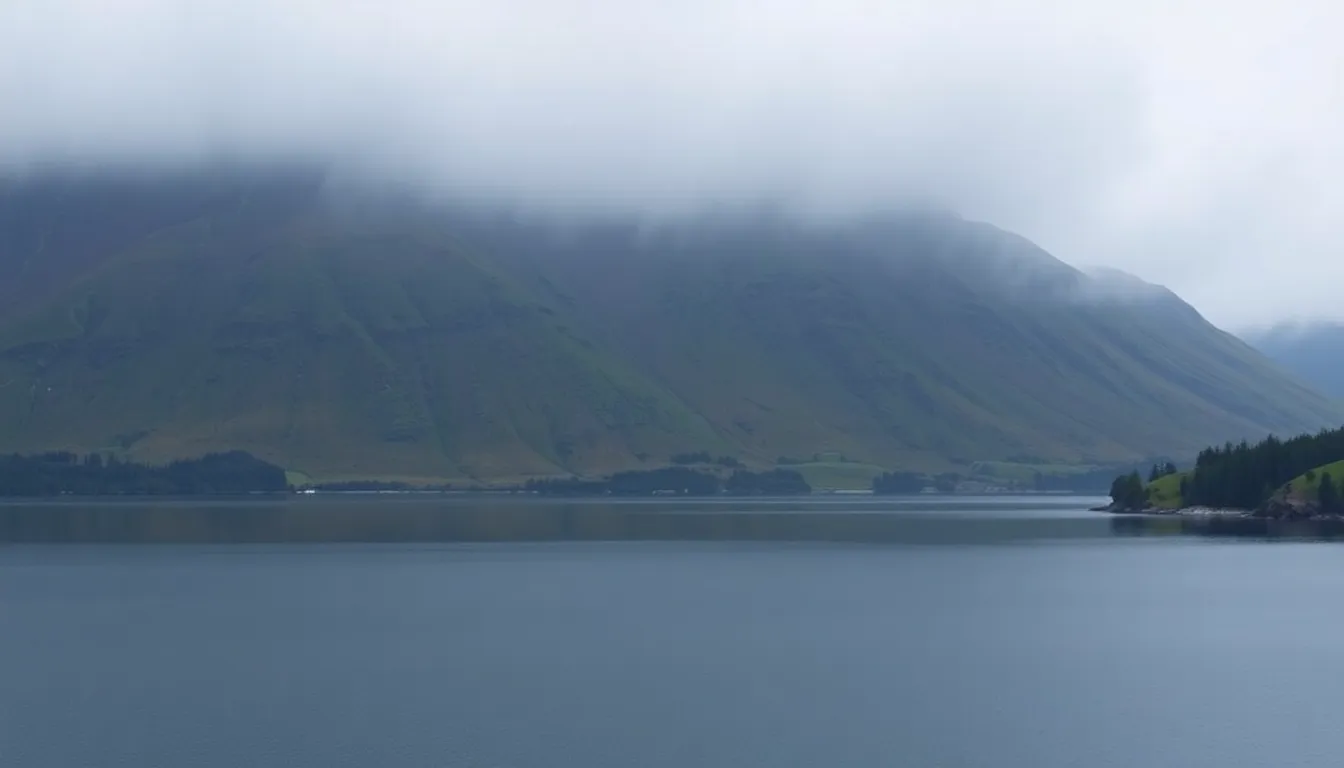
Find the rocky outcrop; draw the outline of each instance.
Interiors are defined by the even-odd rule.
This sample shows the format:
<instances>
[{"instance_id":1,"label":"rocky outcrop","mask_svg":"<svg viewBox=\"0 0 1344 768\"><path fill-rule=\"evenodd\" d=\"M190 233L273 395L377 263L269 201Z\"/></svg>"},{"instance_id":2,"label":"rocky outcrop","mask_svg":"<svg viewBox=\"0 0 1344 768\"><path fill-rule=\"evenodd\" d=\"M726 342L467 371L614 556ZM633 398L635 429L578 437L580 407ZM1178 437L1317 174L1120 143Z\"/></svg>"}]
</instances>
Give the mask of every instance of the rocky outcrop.
<instances>
[{"instance_id":1,"label":"rocky outcrop","mask_svg":"<svg viewBox=\"0 0 1344 768\"><path fill-rule=\"evenodd\" d=\"M1216 517L1248 517L1255 514L1246 510L1213 508L1209 507L1189 507L1175 508L1148 506L1137 508L1114 504L1092 508L1091 511L1103 512L1122 515L1197 517L1203 518Z\"/></svg>"},{"instance_id":2,"label":"rocky outcrop","mask_svg":"<svg viewBox=\"0 0 1344 768\"><path fill-rule=\"evenodd\" d=\"M1089 511L1104 512L1114 514L1151 515L1169 513L1174 510L1160 508L1149 506L1137 507L1115 503L1107 505L1093 508Z\"/></svg>"},{"instance_id":3,"label":"rocky outcrop","mask_svg":"<svg viewBox=\"0 0 1344 768\"><path fill-rule=\"evenodd\" d=\"M1318 502L1295 493L1282 490L1273 495L1252 514L1257 517L1280 520L1304 520L1328 517L1340 517L1336 515L1327 515L1323 513Z\"/></svg>"}]
</instances>

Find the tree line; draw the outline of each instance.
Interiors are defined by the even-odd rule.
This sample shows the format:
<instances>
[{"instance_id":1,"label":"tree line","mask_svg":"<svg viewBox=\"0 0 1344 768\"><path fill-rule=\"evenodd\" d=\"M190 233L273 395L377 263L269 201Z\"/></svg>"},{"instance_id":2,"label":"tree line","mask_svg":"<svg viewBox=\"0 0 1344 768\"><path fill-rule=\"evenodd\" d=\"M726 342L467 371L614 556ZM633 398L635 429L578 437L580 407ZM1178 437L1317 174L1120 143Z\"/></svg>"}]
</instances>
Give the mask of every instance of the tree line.
<instances>
[{"instance_id":1,"label":"tree line","mask_svg":"<svg viewBox=\"0 0 1344 768\"><path fill-rule=\"evenodd\" d=\"M874 495L909 495L921 493L930 483L928 479L924 474L911 472L898 471L885 473L873 479L871 487Z\"/></svg>"},{"instance_id":2,"label":"tree line","mask_svg":"<svg viewBox=\"0 0 1344 768\"><path fill-rule=\"evenodd\" d=\"M1109 493L1115 505L1121 509L1134 510L1142 509L1148 506L1147 493L1145 486L1138 471L1136 470L1117 476L1113 481Z\"/></svg>"},{"instance_id":3,"label":"tree line","mask_svg":"<svg viewBox=\"0 0 1344 768\"><path fill-rule=\"evenodd\" d=\"M1272 435L1254 444L1244 441L1206 448L1200 452L1191 471L1181 478L1180 487L1182 501L1185 505L1241 509L1259 508L1280 488L1294 479L1322 466L1344 459L1344 427L1284 439ZM1118 505L1130 508L1146 506L1146 493L1138 471L1116 477L1112 485L1111 495ZM1344 508L1344 501L1339 500L1341 490L1326 475L1321 478L1322 507ZM1149 475L1150 482L1176 472L1175 464L1155 465Z\"/></svg>"},{"instance_id":4,"label":"tree line","mask_svg":"<svg viewBox=\"0 0 1344 768\"><path fill-rule=\"evenodd\" d=\"M1138 470L1136 469L1115 477L1111 484L1109 493L1115 505L1123 509L1138 510L1148 507L1147 489ZM1148 475L1148 482L1152 483L1164 477L1177 474L1179 468L1172 462L1165 462L1152 465ZM1181 489L1183 495L1187 489L1187 482L1182 478Z\"/></svg>"},{"instance_id":5,"label":"tree line","mask_svg":"<svg viewBox=\"0 0 1344 768\"><path fill-rule=\"evenodd\" d=\"M714 474L679 466L649 470L636 470L617 473L605 479L586 479L570 478L531 480L524 485L525 490L544 495L559 496L645 496L658 494L691 496L740 495L809 495L812 489L799 472L791 470L777 469L764 472L736 470L725 480Z\"/></svg>"},{"instance_id":6,"label":"tree line","mask_svg":"<svg viewBox=\"0 0 1344 768\"><path fill-rule=\"evenodd\" d=\"M1166 462L1159 464L1153 464L1148 476L1148 482L1154 482L1163 477L1173 475L1178 473L1178 468L1173 462Z\"/></svg>"},{"instance_id":7,"label":"tree line","mask_svg":"<svg viewBox=\"0 0 1344 768\"><path fill-rule=\"evenodd\" d=\"M1099 494L1107 491L1116 475L1117 467L1113 465L1076 472L1047 474L1035 470L1030 479L986 478L988 482L999 483L1019 491L1032 491L1044 493L1059 492L1085 494ZM931 488L941 493L952 493L963 478L957 473L946 473L931 475L908 471L894 471L884 473L873 479L871 487L875 495L906 495L919 494L927 488ZM1154 464L1154 470L1163 474L1176 471L1175 465L1169 462ZM1125 475L1133 468L1125 466Z\"/></svg>"},{"instance_id":8,"label":"tree line","mask_svg":"<svg viewBox=\"0 0 1344 768\"><path fill-rule=\"evenodd\" d=\"M0 496L36 497L66 495L201 495L288 491L284 469L241 451L208 454L196 459L178 460L165 465L150 465L120 459L95 453L81 456L71 452L62 451L31 455L14 454L0 457Z\"/></svg>"},{"instance_id":9,"label":"tree line","mask_svg":"<svg viewBox=\"0 0 1344 768\"><path fill-rule=\"evenodd\" d=\"M1278 489L1295 478L1323 465L1344 459L1344 428L1301 435L1285 440L1272 435L1252 445L1245 441L1204 449L1197 458L1194 469L1183 485L1183 498L1187 505L1252 509L1261 505Z\"/></svg>"}]
</instances>

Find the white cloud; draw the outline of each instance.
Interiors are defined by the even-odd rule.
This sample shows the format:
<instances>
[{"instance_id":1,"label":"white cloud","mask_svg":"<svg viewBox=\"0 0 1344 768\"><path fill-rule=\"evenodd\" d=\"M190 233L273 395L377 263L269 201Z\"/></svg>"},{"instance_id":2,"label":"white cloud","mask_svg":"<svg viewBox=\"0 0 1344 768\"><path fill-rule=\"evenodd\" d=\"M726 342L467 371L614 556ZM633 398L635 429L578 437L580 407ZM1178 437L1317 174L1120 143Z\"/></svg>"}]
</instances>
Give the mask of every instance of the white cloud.
<instances>
[{"instance_id":1,"label":"white cloud","mask_svg":"<svg viewBox=\"0 0 1344 768\"><path fill-rule=\"evenodd\" d=\"M1021 232L1072 263L1111 264L1172 287L1220 322L1242 326L1297 314L1344 316L1332 285L1344 283L1335 224L1344 196L1335 180L1344 175L1342 63L1336 39L1344 11L1328 0L1236 5L1203 0L1079 3L1015 0L813 1L502 0L467 2L316 0L11 0L0 7L0 162L13 167L37 161L177 161L218 155L338 157L355 165L450 188L529 199L670 209L710 201L782 195L829 209L875 208L916 193L945 199L966 214Z\"/></svg>"}]
</instances>

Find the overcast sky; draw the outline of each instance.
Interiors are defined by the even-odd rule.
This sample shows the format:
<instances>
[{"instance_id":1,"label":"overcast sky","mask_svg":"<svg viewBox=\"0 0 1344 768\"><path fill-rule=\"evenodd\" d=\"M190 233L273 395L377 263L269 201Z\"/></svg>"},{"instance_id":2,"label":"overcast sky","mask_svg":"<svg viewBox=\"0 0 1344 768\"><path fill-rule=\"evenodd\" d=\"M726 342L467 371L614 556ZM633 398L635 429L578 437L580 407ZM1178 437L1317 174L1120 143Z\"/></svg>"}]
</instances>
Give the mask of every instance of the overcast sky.
<instances>
[{"instance_id":1,"label":"overcast sky","mask_svg":"<svg viewBox=\"0 0 1344 768\"><path fill-rule=\"evenodd\" d=\"M360 167L446 188L537 200L679 211L690 205L773 196L825 210L873 210L917 194L945 201L964 214L1022 233L1072 264L1110 264L1175 289L1217 323L1237 329L1297 316L1344 317L1344 83L1344 5L1333 0L1233 3L1210 0L910 0L519 0L359 2L340 0L4 0L0 2L0 165L190 159L226 155L339 157Z\"/></svg>"}]
</instances>

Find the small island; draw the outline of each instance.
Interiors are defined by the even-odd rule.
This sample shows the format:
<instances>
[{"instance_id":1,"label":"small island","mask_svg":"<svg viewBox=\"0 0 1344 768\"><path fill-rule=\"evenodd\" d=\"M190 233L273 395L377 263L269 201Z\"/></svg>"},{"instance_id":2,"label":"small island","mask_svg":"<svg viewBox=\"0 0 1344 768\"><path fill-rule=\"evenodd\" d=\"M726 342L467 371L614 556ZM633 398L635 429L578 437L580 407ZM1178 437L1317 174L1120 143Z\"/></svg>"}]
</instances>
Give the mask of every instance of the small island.
<instances>
[{"instance_id":1,"label":"small island","mask_svg":"<svg viewBox=\"0 0 1344 768\"><path fill-rule=\"evenodd\" d=\"M1282 520L1344 519L1344 428L1282 439L1272 435L1253 445L1245 441L1207 448L1199 454L1192 469L1181 471L1172 463L1153 467L1145 483L1137 471L1114 478L1110 492L1112 503L1099 510L1122 514L1240 517Z\"/></svg>"}]
</instances>

